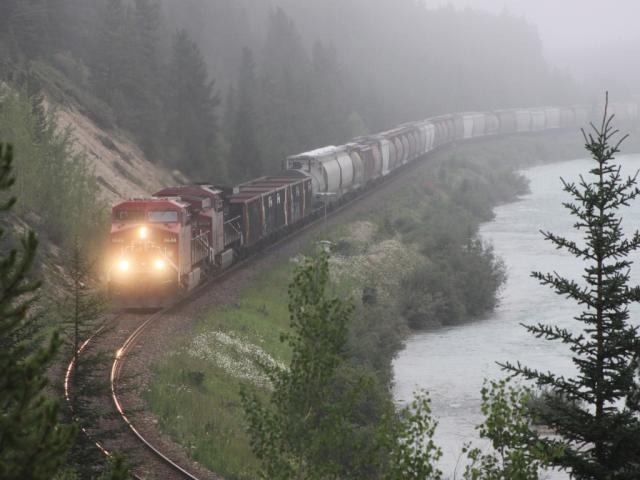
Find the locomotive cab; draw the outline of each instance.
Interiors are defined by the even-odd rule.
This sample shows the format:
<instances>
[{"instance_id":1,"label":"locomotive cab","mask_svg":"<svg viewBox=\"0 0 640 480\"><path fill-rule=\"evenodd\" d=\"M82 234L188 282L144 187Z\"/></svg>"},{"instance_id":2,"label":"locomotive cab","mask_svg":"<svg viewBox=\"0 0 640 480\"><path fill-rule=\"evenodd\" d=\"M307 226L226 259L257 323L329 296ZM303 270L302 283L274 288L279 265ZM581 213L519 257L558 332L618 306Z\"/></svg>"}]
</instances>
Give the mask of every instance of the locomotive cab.
<instances>
[{"instance_id":1,"label":"locomotive cab","mask_svg":"<svg viewBox=\"0 0 640 480\"><path fill-rule=\"evenodd\" d=\"M181 236L184 236L184 223L187 216L186 205L174 199L145 199L133 200L116 205L113 209L108 274L109 291L114 298L125 300L131 300L137 305L154 305L158 303L158 298L165 298L180 288L180 257Z\"/></svg>"}]
</instances>

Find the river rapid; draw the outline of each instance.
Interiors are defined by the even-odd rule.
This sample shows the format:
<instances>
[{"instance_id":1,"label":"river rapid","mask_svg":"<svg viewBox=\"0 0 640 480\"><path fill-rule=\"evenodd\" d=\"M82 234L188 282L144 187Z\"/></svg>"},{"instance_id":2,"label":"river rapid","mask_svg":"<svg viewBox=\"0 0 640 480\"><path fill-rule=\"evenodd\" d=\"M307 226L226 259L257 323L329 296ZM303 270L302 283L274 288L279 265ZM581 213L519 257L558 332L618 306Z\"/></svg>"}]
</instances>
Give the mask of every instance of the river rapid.
<instances>
[{"instance_id":1,"label":"river rapid","mask_svg":"<svg viewBox=\"0 0 640 480\"><path fill-rule=\"evenodd\" d=\"M580 311L574 303L559 296L530 277L531 270L558 273L579 280L583 269L578 260L563 252L555 250L549 242L544 241L539 231L545 229L578 241L580 237L572 228L573 220L561 203L570 198L563 192L559 177L574 182L580 173L586 173L594 161L573 160L533 168L523 172L530 181L531 193L512 203L495 208L495 220L482 226L481 237L494 245L496 252L505 262L508 275L499 306L488 318L460 326L445 328L413 335L394 363L395 381L394 396L401 405L410 400L415 389L427 389L432 400L433 412L439 423L435 439L443 451L441 467L446 477L461 476L463 460L460 454L463 444L472 440L481 446L474 428L482 419L480 412L480 392L484 379L497 379L504 376L496 361L519 361L531 367L568 375L574 373L568 349L559 343L536 339L519 324L547 323L574 330L577 324L572 318ZM622 212L624 230L628 235L640 227L640 199ZM624 172L631 175L640 168L640 155L619 157ZM635 255L631 280L640 283L640 255ZM640 307L632 309L632 320L640 321ZM549 476L554 479L569 478L562 474L553 473Z\"/></svg>"}]
</instances>

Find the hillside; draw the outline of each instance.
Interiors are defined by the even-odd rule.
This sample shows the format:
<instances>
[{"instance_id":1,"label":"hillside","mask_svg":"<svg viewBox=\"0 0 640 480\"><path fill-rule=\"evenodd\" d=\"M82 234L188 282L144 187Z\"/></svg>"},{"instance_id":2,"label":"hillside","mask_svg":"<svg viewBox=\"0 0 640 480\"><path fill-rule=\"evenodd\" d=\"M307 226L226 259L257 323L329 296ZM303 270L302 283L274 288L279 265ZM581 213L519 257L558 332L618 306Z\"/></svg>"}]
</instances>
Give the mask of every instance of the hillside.
<instances>
[{"instance_id":1,"label":"hillside","mask_svg":"<svg viewBox=\"0 0 640 480\"><path fill-rule=\"evenodd\" d=\"M149 161L134 140L122 130L103 130L73 105L56 106L59 129L70 128L75 141L73 146L75 153L85 153L89 165L98 182L101 196L109 205L123 199L145 196L169 184L186 182L185 177L176 171L171 172L164 168Z\"/></svg>"}]
</instances>

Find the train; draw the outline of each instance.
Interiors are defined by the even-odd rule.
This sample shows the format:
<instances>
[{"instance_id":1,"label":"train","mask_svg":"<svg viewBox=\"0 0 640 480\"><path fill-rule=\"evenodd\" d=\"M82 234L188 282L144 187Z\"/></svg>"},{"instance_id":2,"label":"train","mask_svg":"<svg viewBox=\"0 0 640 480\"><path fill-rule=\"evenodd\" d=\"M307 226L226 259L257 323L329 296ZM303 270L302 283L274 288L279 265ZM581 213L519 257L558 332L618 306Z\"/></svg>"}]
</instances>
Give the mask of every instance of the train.
<instances>
[{"instance_id":1,"label":"train","mask_svg":"<svg viewBox=\"0 0 640 480\"><path fill-rule=\"evenodd\" d=\"M403 124L385 132L356 138L343 145L325 147L290 156L284 160L282 171L274 176L264 176L230 188L205 183L164 188L147 198L134 198L114 205L112 209L108 265L108 288L111 295L130 306L153 307L194 289L206 279L279 238L289 234L330 209L372 188L405 166L447 145L490 137L568 129L587 125L601 109L583 105L565 107L543 107L449 114ZM609 103L609 112L615 114L618 122L638 121L639 109L637 102Z\"/></svg>"}]
</instances>

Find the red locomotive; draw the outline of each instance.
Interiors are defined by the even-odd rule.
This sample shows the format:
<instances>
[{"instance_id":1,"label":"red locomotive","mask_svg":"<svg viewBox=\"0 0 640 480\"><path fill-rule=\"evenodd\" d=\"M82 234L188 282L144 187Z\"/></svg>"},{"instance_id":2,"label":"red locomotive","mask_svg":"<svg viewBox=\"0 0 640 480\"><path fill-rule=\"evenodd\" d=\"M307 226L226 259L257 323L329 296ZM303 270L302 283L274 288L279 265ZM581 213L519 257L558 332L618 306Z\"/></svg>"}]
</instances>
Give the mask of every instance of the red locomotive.
<instances>
[{"instance_id":1,"label":"red locomotive","mask_svg":"<svg viewBox=\"0 0 640 480\"><path fill-rule=\"evenodd\" d=\"M109 291L127 306L158 306L182 291L189 291L199 284L206 275L212 271L225 269L238 257L287 231L293 226L305 220L312 212L311 180L294 172L276 177L265 177L240 185L232 190L219 189L210 185L194 185L168 188L158 191L150 198L129 200L113 206L110 239L111 248L108 277Z\"/></svg>"}]
</instances>

